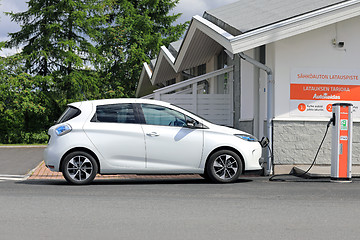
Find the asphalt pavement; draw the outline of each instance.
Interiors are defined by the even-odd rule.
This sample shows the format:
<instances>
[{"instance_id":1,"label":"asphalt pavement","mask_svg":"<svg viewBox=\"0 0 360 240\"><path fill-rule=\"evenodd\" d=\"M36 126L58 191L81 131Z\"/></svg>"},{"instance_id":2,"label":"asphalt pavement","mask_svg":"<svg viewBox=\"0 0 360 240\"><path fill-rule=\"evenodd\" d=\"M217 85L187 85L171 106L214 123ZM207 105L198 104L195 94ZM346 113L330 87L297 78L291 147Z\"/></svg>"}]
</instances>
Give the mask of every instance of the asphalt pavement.
<instances>
[{"instance_id":1,"label":"asphalt pavement","mask_svg":"<svg viewBox=\"0 0 360 240\"><path fill-rule=\"evenodd\" d=\"M327 239L359 239L360 231L358 224L360 213L360 178L353 178L352 183L332 183L329 178L304 179L291 176L282 176L276 181L269 181L268 177L243 176L234 184L216 184L210 183L196 175L186 175L175 178L158 178L151 176L138 177L134 175L119 179L97 179L89 186L74 186L67 184L64 179L34 179L6 181L0 181L0 239L101 239L176 239L207 239ZM38 164L42 158L42 148L26 149L26 154L19 149L1 149L1 172L23 175ZM20 156L14 158L5 156ZM29 155L29 150L34 152Z\"/></svg>"},{"instance_id":2,"label":"asphalt pavement","mask_svg":"<svg viewBox=\"0 0 360 240\"><path fill-rule=\"evenodd\" d=\"M0 183L0 225L1 239L136 239L207 239L358 239L360 234L358 223L360 212L360 181L354 179L353 183L346 184L332 183L326 179L309 180L290 178L285 182L271 182L265 177L243 177L235 184L211 184L202 179L194 179L190 177L186 179L126 179L95 180L91 186L70 186L63 180L44 180L6 181Z\"/></svg>"}]
</instances>

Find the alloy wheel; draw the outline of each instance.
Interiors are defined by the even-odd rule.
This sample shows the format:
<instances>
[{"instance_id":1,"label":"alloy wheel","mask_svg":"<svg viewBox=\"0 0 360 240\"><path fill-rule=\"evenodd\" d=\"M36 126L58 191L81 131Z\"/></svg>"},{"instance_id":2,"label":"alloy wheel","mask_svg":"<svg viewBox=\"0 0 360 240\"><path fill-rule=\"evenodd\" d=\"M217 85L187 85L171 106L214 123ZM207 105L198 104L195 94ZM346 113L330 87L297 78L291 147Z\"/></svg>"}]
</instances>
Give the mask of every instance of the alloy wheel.
<instances>
[{"instance_id":1,"label":"alloy wheel","mask_svg":"<svg viewBox=\"0 0 360 240\"><path fill-rule=\"evenodd\" d=\"M219 178L223 180L228 180L233 178L238 172L239 167L238 164L237 160L232 156L228 154L225 154L218 156L215 160L213 164L213 168L215 175Z\"/></svg>"},{"instance_id":2,"label":"alloy wheel","mask_svg":"<svg viewBox=\"0 0 360 240\"><path fill-rule=\"evenodd\" d=\"M83 156L73 156L75 157L71 158L67 165L67 170L70 178L71 178L75 181L85 181L92 175L94 168L92 163L87 157Z\"/></svg>"}]
</instances>

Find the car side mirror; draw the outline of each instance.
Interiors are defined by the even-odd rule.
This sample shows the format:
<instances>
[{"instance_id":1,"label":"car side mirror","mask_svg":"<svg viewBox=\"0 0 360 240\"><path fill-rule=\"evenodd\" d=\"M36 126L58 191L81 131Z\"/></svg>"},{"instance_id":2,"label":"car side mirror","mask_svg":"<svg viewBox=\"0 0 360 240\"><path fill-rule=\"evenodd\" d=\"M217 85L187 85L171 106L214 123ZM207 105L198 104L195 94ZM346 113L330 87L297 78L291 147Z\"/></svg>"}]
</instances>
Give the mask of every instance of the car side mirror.
<instances>
[{"instance_id":1,"label":"car side mirror","mask_svg":"<svg viewBox=\"0 0 360 240\"><path fill-rule=\"evenodd\" d=\"M259 142L262 148L266 148L269 144L269 139L267 137L263 137Z\"/></svg>"}]
</instances>

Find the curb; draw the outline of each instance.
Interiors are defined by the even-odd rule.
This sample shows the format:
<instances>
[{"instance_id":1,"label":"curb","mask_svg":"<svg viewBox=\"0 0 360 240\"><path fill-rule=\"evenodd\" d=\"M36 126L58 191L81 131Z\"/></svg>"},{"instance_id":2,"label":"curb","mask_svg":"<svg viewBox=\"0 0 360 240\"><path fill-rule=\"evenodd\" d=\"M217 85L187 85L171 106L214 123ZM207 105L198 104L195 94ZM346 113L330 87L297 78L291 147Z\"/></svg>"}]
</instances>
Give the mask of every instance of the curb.
<instances>
[{"instance_id":1,"label":"curb","mask_svg":"<svg viewBox=\"0 0 360 240\"><path fill-rule=\"evenodd\" d=\"M204 179L200 176L195 174L189 175L140 175L132 174L110 175L103 175L97 174L95 178L95 180L100 179L191 179ZM36 180L43 179L41 180L52 179L61 179L65 180L61 172L53 172L48 169L45 165L44 161L43 161L39 163L37 167L32 170L26 175L28 177L24 180Z\"/></svg>"}]
</instances>

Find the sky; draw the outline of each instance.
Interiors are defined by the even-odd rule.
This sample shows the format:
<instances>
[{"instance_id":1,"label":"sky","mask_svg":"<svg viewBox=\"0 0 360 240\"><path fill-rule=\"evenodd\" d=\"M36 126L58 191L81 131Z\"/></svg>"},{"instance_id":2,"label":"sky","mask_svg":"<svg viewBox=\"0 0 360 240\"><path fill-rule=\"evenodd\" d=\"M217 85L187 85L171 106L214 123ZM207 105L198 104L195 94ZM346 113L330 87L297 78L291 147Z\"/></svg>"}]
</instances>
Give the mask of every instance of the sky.
<instances>
[{"instance_id":1,"label":"sky","mask_svg":"<svg viewBox=\"0 0 360 240\"><path fill-rule=\"evenodd\" d=\"M235 2L237 0L180 0L180 1L174 10L174 13L183 13L181 17L178 19L178 23L182 23L191 20L192 16L198 15L203 16L204 11L212 9L231 3ZM11 22L10 18L3 13L6 12L14 12L14 13L26 11L27 9L27 2L30 0L0 0L0 41L4 41L8 40L8 33L20 31L20 27L17 23ZM16 52L20 51L20 49L6 49L0 52L0 56L5 56L10 55Z\"/></svg>"}]
</instances>

